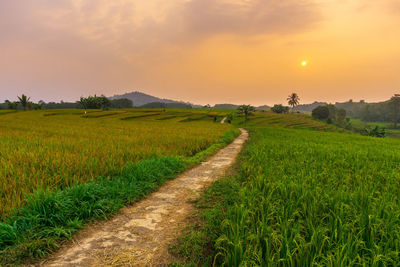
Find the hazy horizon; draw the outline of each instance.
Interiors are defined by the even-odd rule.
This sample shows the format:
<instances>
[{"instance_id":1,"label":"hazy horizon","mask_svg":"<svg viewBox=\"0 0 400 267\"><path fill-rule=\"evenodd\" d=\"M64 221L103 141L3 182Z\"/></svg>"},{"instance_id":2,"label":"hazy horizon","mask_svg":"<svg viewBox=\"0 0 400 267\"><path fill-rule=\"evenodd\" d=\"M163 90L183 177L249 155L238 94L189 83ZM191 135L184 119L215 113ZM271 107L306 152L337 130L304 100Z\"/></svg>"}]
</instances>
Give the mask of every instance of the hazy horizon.
<instances>
[{"instance_id":1,"label":"hazy horizon","mask_svg":"<svg viewBox=\"0 0 400 267\"><path fill-rule=\"evenodd\" d=\"M284 103L287 96L293 92L299 93L301 103L324 102L343 102L348 100L374 102L383 101L400 92L400 48L400 3L394 0L371 1L359 0L305 0L301 1L291 0L280 1L266 0L173 0L169 1L155 0L142 1L124 0L105 1L69 0L53 1L49 0L19 1L6 0L0 2L0 103L7 99L16 100L16 95L26 94L36 101L75 101L81 96L100 94L108 96L134 91L139 91L158 97L191 102L196 104L245 103L256 105ZM302 61L308 61L306 68L301 65Z\"/></svg>"},{"instance_id":2,"label":"hazy horizon","mask_svg":"<svg viewBox=\"0 0 400 267\"><path fill-rule=\"evenodd\" d=\"M127 91L123 93L120 93L112 95L105 95L108 97L112 97L116 95L123 95L128 93L139 92L156 97L163 99L167 99L171 100L184 102L188 102L195 105L205 105L209 104L213 106L217 104L232 104L237 105L248 104L256 106L261 106L265 105L272 106L276 104L282 104L288 106L287 102L285 97L281 102L268 103L254 104L255 103L239 102L210 102L198 103L190 101L183 99L176 99L169 97L161 97L156 95L152 95L144 91L135 90L131 91ZM389 99L385 99L377 101L368 101L364 99L357 99L349 98L349 99L341 101L318 100L314 100L306 102L300 100L300 105L306 104L312 104L315 102L324 102L333 104L336 103L346 102L350 100L350 99L355 102L359 102L359 101L363 100L368 103L372 103L381 102ZM57 102L57 103L61 101L66 102L77 102L79 99L79 97L70 100L60 99L51 99L46 101L46 99L40 99L36 97L28 95L31 101L37 102L42 100L46 102L46 103L51 102ZM16 95L16 96L5 99L11 101L18 101L18 98L21 94ZM99 96L105 94L97 93L95 94ZM5 101L0 100L0 103ZM82 96L87 97L88 95Z\"/></svg>"}]
</instances>

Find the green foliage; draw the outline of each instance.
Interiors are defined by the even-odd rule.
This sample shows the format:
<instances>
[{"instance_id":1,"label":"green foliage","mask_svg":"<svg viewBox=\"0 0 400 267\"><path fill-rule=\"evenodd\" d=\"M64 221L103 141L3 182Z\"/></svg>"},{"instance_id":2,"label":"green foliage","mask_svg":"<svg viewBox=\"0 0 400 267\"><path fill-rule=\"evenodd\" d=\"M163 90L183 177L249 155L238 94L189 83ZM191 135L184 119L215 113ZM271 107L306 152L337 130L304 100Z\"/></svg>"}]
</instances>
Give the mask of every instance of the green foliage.
<instances>
[{"instance_id":1,"label":"green foliage","mask_svg":"<svg viewBox=\"0 0 400 267\"><path fill-rule=\"evenodd\" d=\"M236 203L238 199L241 186L240 180L232 177L224 177L215 182L196 200L195 204L197 211L191 225L183 230L177 241L173 246L171 250L174 254L178 255L184 262L180 262L175 266L213 266L215 254L215 242L221 234L220 227L224 221L226 208Z\"/></svg>"},{"instance_id":2,"label":"green foliage","mask_svg":"<svg viewBox=\"0 0 400 267\"><path fill-rule=\"evenodd\" d=\"M211 207L206 207L206 213L213 216L204 215L198 229L194 229L194 235L201 237L210 232L210 240L193 241L194 245L199 246L210 255L207 263L225 266L395 266L399 265L400 247L400 203L398 199L400 192L399 174L400 141L392 139L373 139L358 135L266 127L250 127L251 137L240 158L239 174L223 181L224 190L217 190L222 182L215 183L211 188L213 202ZM190 244L186 241L184 253L190 255Z\"/></svg>"},{"instance_id":3,"label":"green foliage","mask_svg":"<svg viewBox=\"0 0 400 267\"><path fill-rule=\"evenodd\" d=\"M234 114L232 113L228 113L230 114L227 114L226 118L226 122L230 124L230 122L231 124L234 118Z\"/></svg>"},{"instance_id":4,"label":"green foliage","mask_svg":"<svg viewBox=\"0 0 400 267\"><path fill-rule=\"evenodd\" d=\"M390 99L390 100L378 103L365 103L365 101L356 102L350 101L342 103L336 103L335 106L340 109L341 108L345 109L348 115L354 118L360 119L366 122L392 122L398 124L400 117L400 101L396 98L400 98L397 94Z\"/></svg>"},{"instance_id":5,"label":"green foliage","mask_svg":"<svg viewBox=\"0 0 400 267\"><path fill-rule=\"evenodd\" d=\"M346 118L346 110L342 109L339 109L335 106L330 104L323 106L319 106L312 110L312 114L313 118L321 120L327 120L328 124L334 123L336 122L339 126L344 127L344 125Z\"/></svg>"},{"instance_id":6,"label":"green foliage","mask_svg":"<svg viewBox=\"0 0 400 267\"><path fill-rule=\"evenodd\" d=\"M106 110L112 106L112 103L107 97L103 96L97 97L99 96L93 95L95 96L90 96L86 98L82 97L80 99L78 102L79 105L84 109L101 109Z\"/></svg>"},{"instance_id":7,"label":"green foliage","mask_svg":"<svg viewBox=\"0 0 400 267\"><path fill-rule=\"evenodd\" d=\"M318 106L318 107L312 110L312 117L317 119L322 120L328 119L330 114L329 110L327 106Z\"/></svg>"},{"instance_id":8,"label":"green foliage","mask_svg":"<svg viewBox=\"0 0 400 267\"><path fill-rule=\"evenodd\" d=\"M276 103L271 109L271 111L275 112L273 113L281 114L288 113L289 111L289 107L284 106L281 104L277 105Z\"/></svg>"},{"instance_id":9,"label":"green foliage","mask_svg":"<svg viewBox=\"0 0 400 267\"><path fill-rule=\"evenodd\" d=\"M346 110L342 109L338 109L336 114L336 118L338 122L343 123L345 121L346 117Z\"/></svg>"},{"instance_id":10,"label":"green foliage","mask_svg":"<svg viewBox=\"0 0 400 267\"><path fill-rule=\"evenodd\" d=\"M248 117L252 115L253 115L256 110L255 107L254 107L250 105L242 105L237 108L237 112L239 115L243 115L245 123L248 121Z\"/></svg>"},{"instance_id":11,"label":"green foliage","mask_svg":"<svg viewBox=\"0 0 400 267\"><path fill-rule=\"evenodd\" d=\"M7 108L11 110L17 110L18 106L19 103L17 102L12 102L8 100L6 100L5 103L7 104Z\"/></svg>"},{"instance_id":12,"label":"green foliage","mask_svg":"<svg viewBox=\"0 0 400 267\"><path fill-rule=\"evenodd\" d=\"M391 114L394 125L394 128L397 128L397 125L399 121L400 115L400 95L396 95L392 97L388 104L389 107L391 111Z\"/></svg>"},{"instance_id":13,"label":"green foliage","mask_svg":"<svg viewBox=\"0 0 400 267\"><path fill-rule=\"evenodd\" d=\"M387 136L385 128L382 128L378 126L373 127L375 128L365 128L365 131L366 135L374 137L380 137L382 138Z\"/></svg>"},{"instance_id":14,"label":"green foliage","mask_svg":"<svg viewBox=\"0 0 400 267\"><path fill-rule=\"evenodd\" d=\"M83 224L90 220L98 218L105 218L119 209L126 203L137 201L147 194L155 190L166 180L172 178L178 173L184 170L184 163L178 157L162 157L145 160L139 163L127 164L121 174L113 179L101 178L93 182L75 186L61 190L52 191L48 190L35 192L33 196L29 197L26 205L18 209L4 222L0 223L0 263L15 263L27 257L34 258L40 258L57 248L60 240L66 238L70 238L72 234L82 228Z\"/></svg>"},{"instance_id":15,"label":"green foliage","mask_svg":"<svg viewBox=\"0 0 400 267\"><path fill-rule=\"evenodd\" d=\"M37 104L33 103L32 106L33 109L36 110L40 110L44 109L44 105L40 103Z\"/></svg>"}]
</instances>

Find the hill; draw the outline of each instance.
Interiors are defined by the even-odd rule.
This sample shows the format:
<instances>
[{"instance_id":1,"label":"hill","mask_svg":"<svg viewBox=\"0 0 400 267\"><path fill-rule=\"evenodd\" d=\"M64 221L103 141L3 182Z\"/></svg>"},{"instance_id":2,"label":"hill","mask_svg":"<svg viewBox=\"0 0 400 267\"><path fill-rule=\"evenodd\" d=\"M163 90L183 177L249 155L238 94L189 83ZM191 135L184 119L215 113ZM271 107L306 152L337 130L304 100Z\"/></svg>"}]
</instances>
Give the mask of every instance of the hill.
<instances>
[{"instance_id":1,"label":"hill","mask_svg":"<svg viewBox=\"0 0 400 267\"><path fill-rule=\"evenodd\" d=\"M310 104L305 104L299 105L294 108L295 111L303 111L310 112L314 109L319 106L323 106L329 104L325 102L318 102L316 101Z\"/></svg>"},{"instance_id":2,"label":"hill","mask_svg":"<svg viewBox=\"0 0 400 267\"><path fill-rule=\"evenodd\" d=\"M261 105L263 106L259 106L255 109L260 110L270 109L271 107L267 105Z\"/></svg>"},{"instance_id":3,"label":"hill","mask_svg":"<svg viewBox=\"0 0 400 267\"><path fill-rule=\"evenodd\" d=\"M236 109L240 106L239 105L231 104L224 103L226 104L216 104L215 103L214 108L219 109Z\"/></svg>"},{"instance_id":4,"label":"hill","mask_svg":"<svg viewBox=\"0 0 400 267\"><path fill-rule=\"evenodd\" d=\"M137 107L145 105L151 103L159 102L160 103L185 103L181 101L177 101L169 99L163 99L150 95L140 92L137 91L133 92L127 93L120 95L115 95L108 98L112 100L125 98L130 100L133 102L133 106Z\"/></svg>"}]
</instances>

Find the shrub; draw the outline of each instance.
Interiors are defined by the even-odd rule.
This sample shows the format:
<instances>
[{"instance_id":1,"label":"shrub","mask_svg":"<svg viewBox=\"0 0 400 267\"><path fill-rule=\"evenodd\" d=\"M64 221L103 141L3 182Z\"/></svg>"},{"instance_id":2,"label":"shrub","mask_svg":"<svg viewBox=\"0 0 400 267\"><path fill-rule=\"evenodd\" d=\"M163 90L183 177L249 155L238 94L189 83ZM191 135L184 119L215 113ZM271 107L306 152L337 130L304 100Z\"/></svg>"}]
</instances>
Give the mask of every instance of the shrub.
<instances>
[{"instance_id":1,"label":"shrub","mask_svg":"<svg viewBox=\"0 0 400 267\"><path fill-rule=\"evenodd\" d=\"M289 111L289 107L284 106L280 104L279 105L275 105L270 109L275 113L281 114L284 113L288 113Z\"/></svg>"},{"instance_id":2,"label":"shrub","mask_svg":"<svg viewBox=\"0 0 400 267\"><path fill-rule=\"evenodd\" d=\"M318 119L323 120L328 119L330 114L329 109L327 106L319 106L313 110L312 111L312 117Z\"/></svg>"},{"instance_id":3,"label":"shrub","mask_svg":"<svg viewBox=\"0 0 400 267\"><path fill-rule=\"evenodd\" d=\"M233 113L229 113L226 117L226 122L230 124L231 122L232 124L233 118Z\"/></svg>"},{"instance_id":4,"label":"shrub","mask_svg":"<svg viewBox=\"0 0 400 267\"><path fill-rule=\"evenodd\" d=\"M368 136L379 137L381 138L386 137L386 132L385 128L382 128L378 126L374 127L376 128L366 128L365 131Z\"/></svg>"}]
</instances>

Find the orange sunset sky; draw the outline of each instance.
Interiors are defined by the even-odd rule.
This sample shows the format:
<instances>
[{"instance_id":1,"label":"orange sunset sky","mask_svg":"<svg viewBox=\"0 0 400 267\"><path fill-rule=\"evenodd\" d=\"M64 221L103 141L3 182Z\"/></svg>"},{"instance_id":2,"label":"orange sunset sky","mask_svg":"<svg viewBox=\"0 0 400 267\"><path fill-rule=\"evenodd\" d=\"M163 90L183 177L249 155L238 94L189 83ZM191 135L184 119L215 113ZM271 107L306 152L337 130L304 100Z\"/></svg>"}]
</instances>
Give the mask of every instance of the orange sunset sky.
<instances>
[{"instance_id":1,"label":"orange sunset sky","mask_svg":"<svg viewBox=\"0 0 400 267\"><path fill-rule=\"evenodd\" d=\"M0 8L0 102L6 99L15 100L17 95L25 93L35 101L42 99L46 101L74 101L89 94L104 94L108 96L137 90L160 97L188 101L201 104L230 103L250 103L255 105L283 103L289 93L296 92L300 95L302 104L318 100L331 102L363 99L370 102L389 99L394 93L400 93L400 1L394 0L205 0L1 0ZM304 59L309 63L305 68L300 64Z\"/></svg>"}]
</instances>

